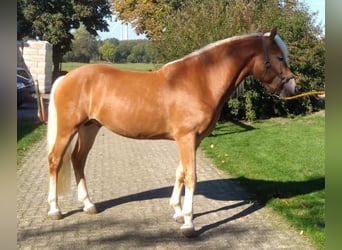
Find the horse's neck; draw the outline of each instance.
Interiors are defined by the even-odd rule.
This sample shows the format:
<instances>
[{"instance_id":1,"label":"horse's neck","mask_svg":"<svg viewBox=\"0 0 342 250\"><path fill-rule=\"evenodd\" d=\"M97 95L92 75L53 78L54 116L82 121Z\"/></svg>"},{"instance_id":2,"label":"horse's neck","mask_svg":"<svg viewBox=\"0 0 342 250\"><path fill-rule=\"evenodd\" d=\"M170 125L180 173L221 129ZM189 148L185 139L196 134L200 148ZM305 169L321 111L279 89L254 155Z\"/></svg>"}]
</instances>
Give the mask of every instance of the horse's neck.
<instances>
[{"instance_id":1,"label":"horse's neck","mask_svg":"<svg viewBox=\"0 0 342 250\"><path fill-rule=\"evenodd\" d=\"M258 47L256 46L247 46L253 41L247 40L249 41L234 41L227 45L223 44L218 47L217 50L207 51L208 55L204 55L203 60L198 60L198 64L202 64L202 71L199 73L204 75L198 76L207 81L208 90L213 96L215 100L220 100L231 95L245 77L251 73L251 68L252 66L251 61L256 53L249 47ZM205 57L211 58L211 60L206 61ZM192 66L196 67L195 62Z\"/></svg>"},{"instance_id":2,"label":"horse's neck","mask_svg":"<svg viewBox=\"0 0 342 250\"><path fill-rule=\"evenodd\" d=\"M194 88L201 88L203 92L207 93L207 98L211 98L213 101L213 106L220 106L219 102L223 102L229 96L230 96L244 78L251 73L251 62L253 55L258 54L251 48L256 48L255 43L257 42L256 38L250 38L246 39L229 41L226 44L222 42L216 46L191 54L183 58L170 63L164 66L162 70L167 79L178 84L184 84L183 78L193 83Z\"/></svg>"}]
</instances>

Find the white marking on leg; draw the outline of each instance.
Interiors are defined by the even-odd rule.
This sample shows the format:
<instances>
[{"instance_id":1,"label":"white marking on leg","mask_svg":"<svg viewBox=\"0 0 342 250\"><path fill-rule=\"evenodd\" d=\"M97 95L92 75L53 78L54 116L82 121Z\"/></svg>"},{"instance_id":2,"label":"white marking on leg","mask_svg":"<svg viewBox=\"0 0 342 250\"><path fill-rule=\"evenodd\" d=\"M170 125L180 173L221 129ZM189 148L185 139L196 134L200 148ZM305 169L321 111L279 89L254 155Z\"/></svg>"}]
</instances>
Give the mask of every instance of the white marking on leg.
<instances>
[{"instance_id":1,"label":"white marking on leg","mask_svg":"<svg viewBox=\"0 0 342 250\"><path fill-rule=\"evenodd\" d=\"M60 208L58 207L57 198L56 180L54 177L50 177L49 186L49 191L48 198L49 208L48 215L56 215L60 213Z\"/></svg>"},{"instance_id":2,"label":"white marking on leg","mask_svg":"<svg viewBox=\"0 0 342 250\"><path fill-rule=\"evenodd\" d=\"M181 192L183 185L183 183L179 180L181 180L181 176L183 173L183 167L181 163L179 163L179 164L176 171L176 179L175 183L171 197L170 201L170 205L173 207L175 212L173 216L173 219L180 223L182 223L184 222L183 217L181 206Z\"/></svg>"},{"instance_id":3,"label":"white marking on leg","mask_svg":"<svg viewBox=\"0 0 342 250\"><path fill-rule=\"evenodd\" d=\"M85 179L83 178L79 181L78 188L78 200L81 202L83 202L84 206L83 210L86 212L92 213L96 213L95 205L91 202L89 196L88 197L88 192Z\"/></svg>"},{"instance_id":4,"label":"white marking on leg","mask_svg":"<svg viewBox=\"0 0 342 250\"><path fill-rule=\"evenodd\" d=\"M182 213L184 217L184 224L187 225L193 225L192 221L193 215L193 200L194 188L190 187L192 188L185 187L185 193L184 200L183 209Z\"/></svg>"},{"instance_id":5,"label":"white marking on leg","mask_svg":"<svg viewBox=\"0 0 342 250\"><path fill-rule=\"evenodd\" d=\"M184 218L184 223L180 228L183 234L187 237L191 237L195 236L195 228L193 222L193 197L195 185L191 185L190 187L186 185L185 186L185 194L184 198L183 211L182 211Z\"/></svg>"}]
</instances>

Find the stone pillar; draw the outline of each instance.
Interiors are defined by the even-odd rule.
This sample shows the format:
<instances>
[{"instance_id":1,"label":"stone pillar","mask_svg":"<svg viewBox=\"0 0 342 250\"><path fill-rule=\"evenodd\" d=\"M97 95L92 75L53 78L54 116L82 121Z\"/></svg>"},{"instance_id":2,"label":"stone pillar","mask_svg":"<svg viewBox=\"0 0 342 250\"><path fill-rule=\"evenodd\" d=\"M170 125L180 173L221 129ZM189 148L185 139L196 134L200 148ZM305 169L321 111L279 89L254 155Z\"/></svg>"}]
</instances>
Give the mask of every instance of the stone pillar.
<instances>
[{"instance_id":1,"label":"stone pillar","mask_svg":"<svg viewBox=\"0 0 342 250\"><path fill-rule=\"evenodd\" d=\"M20 41L17 42L17 66L25 68L29 70L32 76L35 81L37 80L39 85L39 89L41 93L49 93L51 89L52 85L52 46L49 42L45 41L40 41L30 40L26 42ZM19 57L21 53L21 58Z\"/></svg>"}]
</instances>

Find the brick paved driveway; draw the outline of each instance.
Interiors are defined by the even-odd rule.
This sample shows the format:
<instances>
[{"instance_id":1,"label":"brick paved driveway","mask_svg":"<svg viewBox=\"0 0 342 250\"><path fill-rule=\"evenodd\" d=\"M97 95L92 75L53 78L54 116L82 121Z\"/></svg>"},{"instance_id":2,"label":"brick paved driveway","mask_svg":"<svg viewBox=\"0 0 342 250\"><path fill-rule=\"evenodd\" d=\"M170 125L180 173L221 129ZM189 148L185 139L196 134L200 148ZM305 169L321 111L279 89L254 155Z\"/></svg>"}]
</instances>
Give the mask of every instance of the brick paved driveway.
<instances>
[{"instance_id":1,"label":"brick paved driveway","mask_svg":"<svg viewBox=\"0 0 342 250\"><path fill-rule=\"evenodd\" d=\"M178 152L173 141L151 141L127 139L116 135L103 128L101 129L89 156L86 169L89 192L99 211L95 216L82 213L81 204L77 202L76 188L74 184L71 192L60 199L60 205L65 218L56 222L46 217L48 208L47 200L48 177L45 139L37 143L27 155L17 173L17 245L19 249L186 249L314 249L303 236L286 224L275 212L250 201L249 196L230 176L216 169L212 162L205 157L200 150L197 155L198 181L194 204L194 222L199 237L186 239L179 230L180 225L172 220L173 210L168 206L174 180Z\"/></svg>"}]
</instances>

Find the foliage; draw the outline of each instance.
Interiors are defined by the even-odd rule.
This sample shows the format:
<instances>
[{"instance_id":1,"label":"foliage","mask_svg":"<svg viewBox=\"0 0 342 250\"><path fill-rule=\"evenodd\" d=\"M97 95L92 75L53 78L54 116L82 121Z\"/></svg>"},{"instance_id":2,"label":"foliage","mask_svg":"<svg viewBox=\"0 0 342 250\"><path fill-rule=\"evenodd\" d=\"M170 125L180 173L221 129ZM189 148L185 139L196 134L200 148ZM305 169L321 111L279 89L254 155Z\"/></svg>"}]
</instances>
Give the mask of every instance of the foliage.
<instances>
[{"instance_id":1,"label":"foliage","mask_svg":"<svg viewBox=\"0 0 342 250\"><path fill-rule=\"evenodd\" d=\"M127 62L134 63L140 62L143 63L150 63L154 61L154 51L152 46L153 46L151 42L143 40L134 46L132 47L130 55L127 58Z\"/></svg>"},{"instance_id":2,"label":"foliage","mask_svg":"<svg viewBox=\"0 0 342 250\"><path fill-rule=\"evenodd\" d=\"M115 56L115 62L121 63L126 62L128 57L131 53L132 48L139 43L138 42L137 40L127 40L125 41L121 41L118 46L117 48L117 52Z\"/></svg>"},{"instance_id":3,"label":"foliage","mask_svg":"<svg viewBox=\"0 0 342 250\"><path fill-rule=\"evenodd\" d=\"M246 187L262 205L268 206L280 213L300 232L311 237L320 249L324 249L325 234L324 230L325 220L325 120L323 111L306 117L298 116L292 119L274 118L267 120L259 120L251 125L235 120L217 124L216 128L211 135L202 141L201 148L209 156L213 159L217 166L236 177L236 181Z\"/></svg>"},{"instance_id":4,"label":"foliage","mask_svg":"<svg viewBox=\"0 0 342 250\"><path fill-rule=\"evenodd\" d=\"M210 43L235 34L231 27L233 27L235 22L229 15L225 1L217 1L205 0L201 1L197 0L190 0L182 3L181 7L175 11L170 10L165 16L163 21L164 27L164 31L160 39L156 41L157 50L161 60L166 61L174 60L183 56Z\"/></svg>"},{"instance_id":5,"label":"foliage","mask_svg":"<svg viewBox=\"0 0 342 250\"><path fill-rule=\"evenodd\" d=\"M103 43L98 49L99 53L101 54L103 59L110 62L114 62L115 57L117 49L115 45L115 43L108 39L103 42Z\"/></svg>"},{"instance_id":6,"label":"foliage","mask_svg":"<svg viewBox=\"0 0 342 250\"><path fill-rule=\"evenodd\" d=\"M51 0L47 1L43 0L17 0L17 14L18 18L17 33L17 37L19 40L25 37L37 38L48 41L53 45L53 54L54 72L60 71L59 70L60 63L64 54L71 49L71 42L73 38L71 30L79 28L82 23L90 34L97 35L97 30L104 31L108 31L106 19L111 17L110 3L106 0L100 0L88 1L76 0L72 1L66 0Z\"/></svg>"},{"instance_id":7,"label":"foliage","mask_svg":"<svg viewBox=\"0 0 342 250\"><path fill-rule=\"evenodd\" d=\"M290 48L289 49L297 48L297 50L290 54L294 56L298 50L308 49L308 43L315 43L318 39L314 37L320 34L320 30L312 24L311 17L305 7L295 1L288 2L284 7L280 7L277 0L263 1L239 0L228 1L210 0L189 0L183 2L180 8L175 11L171 9L163 18L163 33L160 40L158 39L160 47L159 51L164 57L166 61L172 60L183 56L212 42L236 35L267 30L268 32L273 26L278 26L278 31ZM297 44L302 44L298 49ZM292 45L293 41L298 43ZM302 43L305 38L306 43ZM321 62L317 60L317 65Z\"/></svg>"},{"instance_id":8,"label":"foliage","mask_svg":"<svg viewBox=\"0 0 342 250\"><path fill-rule=\"evenodd\" d=\"M257 93L255 92L249 91L251 92L246 92L245 96L244 94L245 102L245 108L246 120L250 123L255 120L256 116L255 111L253 109L253 105L252 98L257 96Z\"/></svg>"},{"instance_id":9,"label":"foliage","mask_svg":"<svg viewBox=\"0 0 342 250\"><path fill-rule=\"evenodd\" d=\"M119 41L118 39L114 38L105 39L104 41L99 40L97 41L94 36L93 36L83 29L81 28L73 31L74 39L72 45L72 51L68 52L64 57L64 61L83 62L88 62L91 60L95 61L104 60L108 62L127 63L125 62L134 63L150 63L154 62L155 55L152 42L147 40L135 40Z\"/></svg>"},{"instance_id":10,"label":"foliage","mask_svg":"<svg viewBox=\"0 0 342 250\"><path fill-rule=\"evenodd\" d=\"M73 32L74 39L72 40L71 51L67 52L63 59L67 61L82 62L89 63L91 58L97 57L98 56L97 49L97 44L96 37L88 32L83 25L81 27Z\"/></svg>"},{"instance_id":11,"label":"foliage","mask_svg":"<svg viewBox=\"0 0 342 250\"><path fill-rule=\"evenodd\" d=\"M120 0L112 0L113 4L112 6L113 12L117 14L117 19L127 22L131 23L134 28L138 34L145 34L149 38L153 40L159 39L162 33L163 28L163 18L168 10L174 10L178 9L181 4L182 0L155 0L151 1L141 0L128 0L124 1Z\"/></svg>"}]
</instances>

